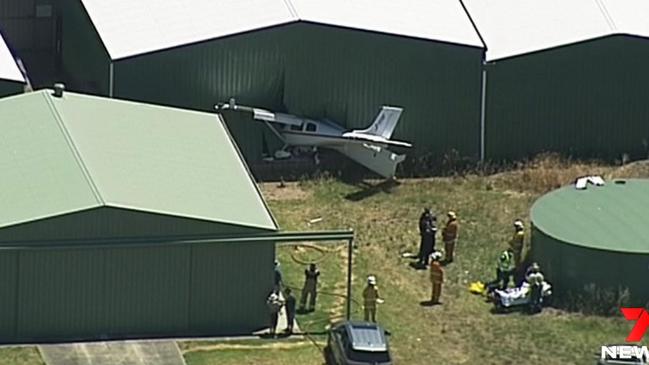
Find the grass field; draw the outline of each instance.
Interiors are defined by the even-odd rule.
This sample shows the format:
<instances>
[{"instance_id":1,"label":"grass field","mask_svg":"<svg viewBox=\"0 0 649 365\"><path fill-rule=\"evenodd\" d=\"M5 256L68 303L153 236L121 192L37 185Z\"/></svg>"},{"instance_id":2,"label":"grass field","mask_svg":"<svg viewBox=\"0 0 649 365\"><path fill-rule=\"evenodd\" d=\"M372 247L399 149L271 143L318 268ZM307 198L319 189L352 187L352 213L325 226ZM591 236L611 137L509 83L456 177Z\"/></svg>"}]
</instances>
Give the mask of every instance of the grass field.
<instances>
[{"instance_id":1,"label":"grass field","mask_svg":"<svg viewBox=\"0 0 649 365\"><path fill-rule=\"evenodd\" d=\"M35 347L2 347L0 350L0 364L5 365L44 365L39 353Z\"/></svg>"},{"instance_id":2,"label":"grass field","mask_svg":"<svg viewBox=\"0 0 649 365\"><path fill-rule=\"evenodd\" d=\"M358 301L367 274L377 274L379 288L386 301L379 309L379 321L393 333L390 338L394 359L401 364L536 364L540 365L593 364L601 344L622 342L630 329L629 323L618 317L608 318L565 312L551 308L534 317L520 313L492 314L490 305L480 297L469 294L466 288L470 281L492 279L497 254L504 248L511 233L511 221L518 217L525 219L529 228L528 211L533 201L545 192L572 181L575 177L588 173L599 173L607 176L648 177L649 171L645 164L619 168L541 160L516 171L486 176L470 176L401 181L401 185L388 189L374 189L327 179L290 184L281 190L276 184L263 185L263 189L271 208L283 229L292 230L354 228L357 234L354 267L353 297ZM411 261L400 257L401 252L416 251L418 239L417 220L423 206L430 206L444 220L442 212L452 209L458 212L461 228L456 261L446 269L447 279L442 297L443 306L427 307L419 304L429 299L430 285L426 271L415 271L407 264ZM224 347L219 350L192 353L186 357L189 364L238 364L242 363L277 364L322 364L323 360L315 346L286 348L281 352L265 349ZM322 275L327 289L344 289L337 280L344 280L344 256L333 255L322 264ZM293 248L281 248L279 254L289 281L301 283L302 265L292 264L290 258ZM336 316L342 313L342 302L322 295L322 311L312 317ZM309 225L308 219L323 217L320 223ZM322 324L304 326L309 330L320 330ZM361 307L354 305L354 314L359 319ZM321 342L325 337L315 337Z\"/></svg>"}]
</instances>

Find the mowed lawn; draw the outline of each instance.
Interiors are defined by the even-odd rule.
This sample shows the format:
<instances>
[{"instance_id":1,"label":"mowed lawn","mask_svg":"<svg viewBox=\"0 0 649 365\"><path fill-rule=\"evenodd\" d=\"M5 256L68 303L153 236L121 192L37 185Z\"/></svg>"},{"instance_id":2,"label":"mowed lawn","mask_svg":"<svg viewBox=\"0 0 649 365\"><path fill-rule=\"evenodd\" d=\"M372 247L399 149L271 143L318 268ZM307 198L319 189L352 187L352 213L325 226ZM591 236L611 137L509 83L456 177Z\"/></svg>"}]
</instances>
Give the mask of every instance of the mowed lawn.
<instances>
[{"instance_id":1,"label":"mowed lawn","mask_svg":"<svg viewBox=\"0 0 649 365\"><path fill-rule=\"evenodd\" d=\"M400 185L389 189L372 189L363 184L347 184L331 179L299 182L280 189L276 184L264 184L263 190L281 227L288 230L309 230L353 228L357 236L354 263L353 297L359 303L367 274L375 274L385 303L379 308L378 321L391 331L390 339L394 358L398 364L536 364L542 365L594 364L602 344L623 343L633 324L618 317L609 318L566 312L550 308L539 315L531 316L522 313L494 314L490 303L468 292L467 283L476 280L490 280L494 276L496 258L510 237L512 220L519 217L526 221L529 236L529 207L543 192L567 182L582 174L594 172L617 176L647 176L647 168L637 169L569 165L560 168L532 167L537 170L502 174L485 177L475 176L418 180L403 180ZM440 226L445 221L444 212L450 209L457 211L460 222L460 233L456 262L447 267L441 306L429 307L420 305L430 297L430 283L426 271L417 271L409 266L411 260L400 257L403 252L415 252L418 244L417 218L424 206L430 206L438 215ZM240 363L279 364L323 364L323 358L316 346L286 348L280 352L265 348L224 348L218 351L194 353L186 357L189 364L236 364ZM338 253L333 253L323 262L322 275L324 288L344 288L345 259ZM291 262L290 255L298 257L315 253L304 251L295 252L293 248L281 248L279 252L285 273L293 283L301 284L303 266ZM323 296L323 305L333 305L312 316L321 318L329 313L336 319L342 312L342 302ZM354 304L354 318L362 318L362 307ZM318 323L306 328L315 331L322 329ZM321 222L309 224L309 219L322 218ZM326 338L315 336L321 344Z\"/></svg>"},{"instance_id":2,"label":"mowed lawn","mask_svg":"<svg viewBox=\"0 0 649 365\"><path fill-rule=\"evenodd\" d=\"M38 351L35 347L2 347L0 350L0 364L5 365L44 365L44 362L42 360Z\"/></svg>"}]
</instances>

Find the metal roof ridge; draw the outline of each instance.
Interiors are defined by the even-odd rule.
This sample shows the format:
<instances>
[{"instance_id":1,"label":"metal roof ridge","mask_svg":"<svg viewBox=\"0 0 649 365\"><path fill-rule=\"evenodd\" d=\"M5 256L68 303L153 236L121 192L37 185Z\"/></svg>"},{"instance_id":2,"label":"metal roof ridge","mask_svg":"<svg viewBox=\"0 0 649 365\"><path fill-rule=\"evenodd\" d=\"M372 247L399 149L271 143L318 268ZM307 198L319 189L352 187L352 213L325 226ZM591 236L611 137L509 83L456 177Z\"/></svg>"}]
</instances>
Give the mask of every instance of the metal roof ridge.
<instances>
[{"instance_id":1,"label":"metal roof ridge","mask_svg":"<svg viewBox=\"0 0 649 365\"><path fill-rule=\"evenodd\" d=\"M74 142L69 132L61 115L52 100L52 96L49 89L46 89L41 92L52 114L65 138L68 145L76 161L82 172L82 173L96 200L99 205L105 205L105 202L87 167L84 162L82 156ZM61 98L65 97L65 94L64 94Z\"/></svg>"},{"instance_id":2,"label":"metal roof ridge","mask_svg":"<svg viewBox=\"0 0 649 365\"><path fill-rule=\"evenodd\" d=\"M217 119L220 123L228 138L239 158L256 192L258 197L263 205L272 222L274 226L275 230L281 229L278 223L266 201L263 196L255 179L246 161L237 144L231 134L224 120L221 115L217 113L216 115Z\"/></svg>"},{"instance_id":3,"label":"metal roof ridge","mask_svg":"<svg viewBox=\"0 0 649 365\"><path fill-rule=\"evenodd\" d=\"M619 31L618 30L613 18L609 12L606 6L602 0L594 0L601 13L610 29L610 31L614 34L615 34Z\"/></svg>"},{"instance_id":4,"label":"metal roof ridge","mask_svg":"<svg viewBox=\"0 0 649 365\"><path fill-rule=\"evenodd\" d=\"M292 0L283 0L288 10L294 18L295 21L300 21L301 19L298 12L292 2Z\"/></svg>"}]
</instances>

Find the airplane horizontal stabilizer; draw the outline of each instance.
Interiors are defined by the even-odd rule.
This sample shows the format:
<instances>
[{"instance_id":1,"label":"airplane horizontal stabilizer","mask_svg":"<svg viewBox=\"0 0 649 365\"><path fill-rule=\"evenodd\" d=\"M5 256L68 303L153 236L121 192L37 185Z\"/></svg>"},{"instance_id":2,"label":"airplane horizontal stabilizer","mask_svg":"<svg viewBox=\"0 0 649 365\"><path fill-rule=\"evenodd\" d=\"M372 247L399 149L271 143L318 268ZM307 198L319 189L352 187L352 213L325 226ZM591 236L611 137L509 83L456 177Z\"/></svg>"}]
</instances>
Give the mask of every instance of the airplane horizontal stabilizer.
<instances>
[{"instance_id":1,"label":"airplane horizontal stabilizer","mask_svg":"<svg viewBox=\"0 0 649 365\"><path fill-rule=\"evenodd\" d=\"M405 160L405 155L399 155L394 153L383 147L367 144L354 143L352 144L345 144L333 146L330 147L340 152L356 162L364 166L385 178L392 178L395 174L397 165Z\"/></svg>"},{"instance_id":2,"label":"airplane horizontal stabilizer","mask_svg":"<svg viewBox=\"0 0 649 365\"><path fill-rule=\"evenodd\" d=\"M377 136L358 133L357 131L343 133L342 138L357 141L362 143L364 142L386 146L411 147L413 145L407 142L385 139L382 137Z\"/></svg>"}]
</instances>

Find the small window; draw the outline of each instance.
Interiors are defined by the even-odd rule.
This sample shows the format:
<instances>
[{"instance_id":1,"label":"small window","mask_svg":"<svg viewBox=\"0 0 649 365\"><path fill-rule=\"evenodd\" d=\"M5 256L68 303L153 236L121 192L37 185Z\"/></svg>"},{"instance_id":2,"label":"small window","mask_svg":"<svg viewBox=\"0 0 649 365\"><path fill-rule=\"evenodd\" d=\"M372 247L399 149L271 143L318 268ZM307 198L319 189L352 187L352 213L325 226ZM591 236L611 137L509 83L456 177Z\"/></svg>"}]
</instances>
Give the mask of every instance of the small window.
<instances>
[{"instance_id":1,"label":"small window","mask_svg":"<svg viewBox=\"0 0 649 365\"><path fill-rule=\"evenodd\" d=\"M306 130L308 132L315 132L317 128L316 129L316 124L312 123L307 123Z\"/></svg>"},{"instance_id":2,"label":"small window","mask_svg":"<svg viewBox=\"0 0 649 365\"><path fill-rule=\"evenodd\" d=\"M296 131L300 131L302 130L302 126L301 124L299 125L292 124L290 127L291 130Z\"/></svg>"}]
</instances>

